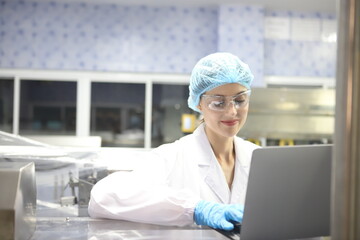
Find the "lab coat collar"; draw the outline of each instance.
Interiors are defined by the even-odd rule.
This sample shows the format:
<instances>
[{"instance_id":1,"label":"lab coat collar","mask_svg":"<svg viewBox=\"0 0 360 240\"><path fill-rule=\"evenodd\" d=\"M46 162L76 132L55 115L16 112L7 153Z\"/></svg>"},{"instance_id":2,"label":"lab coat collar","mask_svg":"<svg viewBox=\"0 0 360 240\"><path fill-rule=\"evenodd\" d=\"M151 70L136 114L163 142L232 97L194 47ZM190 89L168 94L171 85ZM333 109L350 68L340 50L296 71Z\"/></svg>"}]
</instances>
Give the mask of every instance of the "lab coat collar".
<instances>
[{"instance_id":1,"label":"lab coat collar","mask_svg":"<svg viewBox=\"0 0 360 240\"><path fill-rule=\"evenodd\" d=\"M209 155L213 152L210 144L206 135L204 127L204 124L200 124L194 132L193 134L197 140L200 144L200 147L201 148L195 149L200 151L196 154L198 156L197 161L199 166L210 166Z\"/></svg>"},{"instance_id":2,"label":"lab coat collar","mask_svg":"<svg viewBox=\"0 0 360 240\"><path fill-rule=\"evenodd\" d=\"M200 144L200 148L198 148L199 152L196 153L198 158L197 159L198 165L205 165L210 166L211 162L209 156L211 156L215 157L209 141L205 132L204 124L200 124L197 129L193 132L193 135L197 138L197 142L201 143ZM243 159L248 159L248 157L246 156L242 156L248 154L243 148L243 144L244 140L241 138L235 136L234 139L234 144L236 156L236 159L241 166L246 167L250 167L250 162L246 161L243 161Z\"/></svg>"},{"instance_id":3,"label":"lab coat collar","mask_svg":"<svg viewBox=\"0 0 360 240\"><path fill-rule=\"evenodd\" d=\"M207 184L215 194L220 200L221 203L229 203L230 198L231 194L230 189L229 189L225 178L222 172L222 171L221 167L215 166L215 164L213 164L209 169L208 173L205 178L205 181Z\"/></svg>"},{"instance_id":4,"label":"lab coat collar","mask_svg":"<svg viewBox=\"0 0 360 240\"><path fill-rule=\"evenodd\" d=\"M231 197L230 203L235 203L241 201L243 195L244 197L246 193L247 182L247 178L249 171L250 165L249 156L247 155L249 151L245 149L243 149L245 145L243 144L244 140L240 138L235 138L234 140L235 152L236 155L235 170L233 182L231 188Z\"/></svg>"},{"instance_id":5,"label":"lab coat collar","mask_svg":"<svg viewBox=\"0 0 360 240\"><path fill-rule=\"evenodd\" d=\"M240 164L241 167L249 168L250 166L250 157L248 156L249 152L247 149L244 149L244 141L243 139L238 137L234 137L234 142L235 152L237 164Z\"/></svg>"},{"instance_id":6,"label":"lab coat collar","mask_svg":"<svg viewBox=\"0 0 360 240\"><path fill-rule=\"evenodd\" d=\"M222 171L221 167L216 158L214 154L205 132L204 128L204 124L201 124L193 133L198 140L201 144L200 152L196 154L199 168L200 175L205 182L211 189L219 199L223 203L229 203L230 197L230 189L229 189L224 175Z\"/></svg>"}]
</instances>

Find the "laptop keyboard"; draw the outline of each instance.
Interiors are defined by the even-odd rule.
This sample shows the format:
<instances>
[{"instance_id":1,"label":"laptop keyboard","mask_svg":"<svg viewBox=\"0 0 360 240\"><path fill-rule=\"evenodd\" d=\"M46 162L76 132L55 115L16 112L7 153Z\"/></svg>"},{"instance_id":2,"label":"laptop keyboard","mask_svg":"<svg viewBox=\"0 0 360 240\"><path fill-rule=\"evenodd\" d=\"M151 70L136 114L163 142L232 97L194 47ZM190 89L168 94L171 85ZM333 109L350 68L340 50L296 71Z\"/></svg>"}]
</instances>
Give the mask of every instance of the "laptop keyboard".
<instances>
[{"instance_id":1,"label":"laptop keyboard","mask_svg":"<svg viewBox=\"0 0 360 240\"><path fill-rule=\"evenodd\" d=\"M239 222L238 224L234 224L234 229L230 231L221 230L219 229L214 229L223 235L227 237L232 240L239 240L240 238L241 225Z\"/></svg>"}]
</instances>

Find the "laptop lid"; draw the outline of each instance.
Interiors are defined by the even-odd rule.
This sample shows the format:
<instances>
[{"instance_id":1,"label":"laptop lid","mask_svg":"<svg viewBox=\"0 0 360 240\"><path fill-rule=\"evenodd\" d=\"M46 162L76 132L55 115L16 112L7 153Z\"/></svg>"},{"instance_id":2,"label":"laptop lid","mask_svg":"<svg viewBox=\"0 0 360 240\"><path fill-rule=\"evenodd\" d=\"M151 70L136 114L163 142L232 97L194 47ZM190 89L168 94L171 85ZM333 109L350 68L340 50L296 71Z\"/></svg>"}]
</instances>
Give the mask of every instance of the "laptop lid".
<instances>
[{"instance_id":1,"label":"laptop lid","mask_svg":"<svg viewBox=\"0 0 360 240\"><path fill-rule=\"evenodd\" d=\"M241 229L241 240L254 239L284 239L301 238L321 236L328 236L330 233L330 211L331 169L332 145L306 145L302 146L270 147L256 149L253 153L251 166L248 183L244 214Z\"/></svg>"}]
</instances>

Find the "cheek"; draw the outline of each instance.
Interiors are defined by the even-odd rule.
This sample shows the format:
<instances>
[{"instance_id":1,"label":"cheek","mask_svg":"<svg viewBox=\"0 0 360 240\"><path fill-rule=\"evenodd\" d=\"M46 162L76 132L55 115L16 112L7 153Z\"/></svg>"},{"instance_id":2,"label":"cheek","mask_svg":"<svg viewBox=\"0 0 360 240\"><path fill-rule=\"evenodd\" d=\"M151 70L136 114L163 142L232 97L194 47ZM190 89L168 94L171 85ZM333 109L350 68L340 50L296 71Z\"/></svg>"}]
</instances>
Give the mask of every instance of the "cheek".
<instances>
[{"instance_id":1,"label":"cheek","mask_svg":"<svg viewBox=\"0 0 360 240\"><path fill-rule=\"evenodd\" d=\"M208 124L212 124L212 123L217 121L219 118L218 114L213 113L215 112L210 112L206 110L203 110L202 113L205 123L206 121Z\"/></svg>"},{"instance_id":2,"label":"cheek","mask_svg":"<svg viewBox=\"0 0 360 240\"><path fill-rule=\"evenodd\" d=\"M242 116L246 116L248 113L248 108L245 108L241 110L240 109L239 114Z\"/></svg>"},{"instance_id":3,"label":"cheek","mask_svg":"<svg viewBox=\"0 0 360 240\"><path fill-rule=\"evenodd\" d=\"M214 118L214 115L212 114L210 114L206 111L202 111L202 114L205 121L208 120L210 120Z\"/></svg>"},{"instance_id":4,"label":"cheek","mask_svg":"<svg viewBox=\"0 0 360 240\"><path fill-rule=\"evenodd\" d=\"M243 109L239 111L238 112L238 117L244 121L247 119L248 111L248 107Z\"/></svg>"}]
</instances>

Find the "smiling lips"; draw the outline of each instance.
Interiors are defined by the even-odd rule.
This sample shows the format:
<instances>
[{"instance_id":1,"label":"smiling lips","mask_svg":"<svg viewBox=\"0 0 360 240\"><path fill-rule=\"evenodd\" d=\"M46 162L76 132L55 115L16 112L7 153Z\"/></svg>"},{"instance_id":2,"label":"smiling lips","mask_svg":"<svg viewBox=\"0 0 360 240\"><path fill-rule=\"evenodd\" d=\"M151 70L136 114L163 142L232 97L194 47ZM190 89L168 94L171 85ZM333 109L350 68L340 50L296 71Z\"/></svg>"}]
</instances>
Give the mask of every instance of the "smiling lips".
<instances>
[{"instance_id":1,"label":"smiling lips","mask_svg":"<svg viewBox=\"0 0 360 240\"><path fill-rule=\"evenodd\" d=\"M234 126L235 125L240 121L236 120L231 120L227 121L221 121L221 123L224 123L222 124L229 126Z\"/></svg>"}]
</instances>

